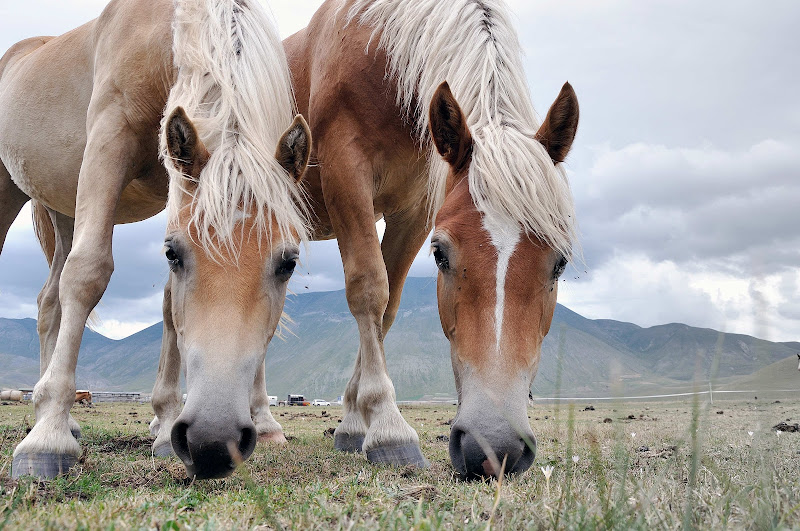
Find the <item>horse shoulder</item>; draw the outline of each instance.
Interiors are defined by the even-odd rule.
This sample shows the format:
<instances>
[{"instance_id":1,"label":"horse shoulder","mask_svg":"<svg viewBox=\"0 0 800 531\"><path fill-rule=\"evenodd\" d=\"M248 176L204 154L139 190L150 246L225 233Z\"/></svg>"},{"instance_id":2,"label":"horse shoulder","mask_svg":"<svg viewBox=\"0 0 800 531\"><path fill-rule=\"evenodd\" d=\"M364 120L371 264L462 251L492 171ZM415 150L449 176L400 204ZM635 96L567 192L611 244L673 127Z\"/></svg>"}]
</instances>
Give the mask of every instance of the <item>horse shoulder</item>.
<instances>
[{"instance_id":1,"label":"horse shoulder","mask_svg":"<svg viewBox=\"0 0 800 531\"><path fill-rule=\"evenodd\" d=\"M153 127L159 125L163 108L176 76L172 54L172 24L174 7L170 0L112 0L97 20L93 32L95 60L94 92L98 97L97 104L109 103L120 106L128 123L135 128L140 127L150 135Z\"/></svg>"}]
</instances>

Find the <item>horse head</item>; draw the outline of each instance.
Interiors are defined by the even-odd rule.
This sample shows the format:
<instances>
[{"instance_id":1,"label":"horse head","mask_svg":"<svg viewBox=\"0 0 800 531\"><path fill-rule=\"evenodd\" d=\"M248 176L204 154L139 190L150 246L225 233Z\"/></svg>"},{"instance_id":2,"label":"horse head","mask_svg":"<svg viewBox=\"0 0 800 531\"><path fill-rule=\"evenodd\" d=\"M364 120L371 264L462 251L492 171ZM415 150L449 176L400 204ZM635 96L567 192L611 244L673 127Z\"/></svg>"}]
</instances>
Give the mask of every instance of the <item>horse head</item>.
<instances>
[{"instance_id":1,"label":"horse head","mask_svg":"<svg viewBox=\"0 0 800 531\"><path fill-rule=\"evenodd\" d=\"M443 83L434 94L430 109L431 137L439 153L449 165L445 200L437 214L431 244L434 257L439 270L437 288L439 311L443 330L451 345L451 358L458 395L458 411L452 426L449 448L452 464L462 476L498 476L505 461L505 473L523 472L534 462L535 438L528 421L527 406L530 386L538 368L542 342L550 327L556 304L558 280L570 258L565 250L555 248L545 239L525 230L524 224L506 213L476 206L469 173L487 169L474 168L477 146L466 119L447 84ZM577 98L570 85L566 83L535 137L528 137L529 144L538 142L545 163L553 166L564 160L576 133L578 118ZM496 174L514 165L500 159L496 167L488 169Z\"/></svg>"},{"instance_id":2,"label":"horse head","mask_svg":"<svg viewBox=\"0 0 800 531\"><path fill-rule=\"evenodd\" d=\"M248 458L256 447L257 433L250 414L250 399L257 368L263 364L267 346L281 319L287 286L299 255L300 235L281 230L270 205L242 204L228 216L230 223L223 237L216 226L202 230L202 221L196 217L199 202L204 195L213 195L215 191L202 188L216 186L219 181L211 178L208 171L229 171L226 165L208 165L214 154L206 149L194 125L182 108L178 107L167 120L165 130L169 158L185 178L179 190L165 239L165 254L170 270L172 316L185 369L187 392L186 404L171 431L172 448L183 461L190 476L201 478L225 477L233 471L237 462ZM298 116L279 140L276 153L277 166L292 187L301 178L308 162L311 133L302 117ZM266 218L266 232L258 223L259 217Z\"/></svg>"}]
</instances>

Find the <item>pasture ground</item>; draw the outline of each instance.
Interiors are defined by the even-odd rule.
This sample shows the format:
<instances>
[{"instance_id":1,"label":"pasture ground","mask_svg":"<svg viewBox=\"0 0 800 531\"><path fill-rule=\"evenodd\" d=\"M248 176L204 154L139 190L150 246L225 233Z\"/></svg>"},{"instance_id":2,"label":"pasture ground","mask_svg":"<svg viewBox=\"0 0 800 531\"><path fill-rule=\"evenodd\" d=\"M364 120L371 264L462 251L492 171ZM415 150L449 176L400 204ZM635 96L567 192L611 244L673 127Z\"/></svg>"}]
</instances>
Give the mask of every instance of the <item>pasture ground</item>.
<instances>
[{"instance_id":1,"label":"pasture ground","mask_svg":"<svg viewBox=\"0 0 800 531\"><path fill-rule=\"evenodd\" d=\"M229 479L189 483L177 458L151 459L148 425L152 415L150 404L104 404L91 407L76 405L72 411L83 430L81 462L68 475L49 482L9 478L13 448L24 436L34 414L31 404L0 405L0 529L82 529L349 528L432 529L445 528L639 528L767 529L800 527L800 433L776 433L772 425L800 422L800 398L752 399L704 402L612 402L586 401L570 405L536 404L528 410L539 443L535 466L522 475L502 481L466 482L454 477L447 450L450 421L457 408L445 405L401 406L404 416L417 429L431 468L424 470L371 466L363 456L334 452L331 432L341 417L341 408L285 407L273 409L290 440L286 446L259 445L252 457ZM549 483L540 468L553 466Z\"/></svg>"}]
</instances>

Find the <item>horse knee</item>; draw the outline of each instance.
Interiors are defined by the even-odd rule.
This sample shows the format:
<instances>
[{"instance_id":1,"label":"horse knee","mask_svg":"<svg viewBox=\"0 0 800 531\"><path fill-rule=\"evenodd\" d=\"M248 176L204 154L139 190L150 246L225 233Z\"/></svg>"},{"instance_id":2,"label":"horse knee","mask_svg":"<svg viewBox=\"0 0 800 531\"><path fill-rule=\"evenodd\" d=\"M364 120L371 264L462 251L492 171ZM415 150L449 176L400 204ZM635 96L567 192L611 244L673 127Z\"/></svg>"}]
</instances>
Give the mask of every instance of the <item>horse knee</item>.
<instances>
[{"instance_id":1,"label":"horse knee","mask_svg":"<svg viewBox=\"0 0 800 531\"><path fill-rule=\"evenodd\" d=\"M372 317L381 320L388 304L389 296L389 289L388 280L384 270L383 274L371 272L360 272L346 279L346 296L351 313L357 317L361 315Z\"/></svg>"},{"instance_id":2,"label":"horse knee","mask_svg":"<svg viewBox=\"0 0 800 531\"><path fill-rule=\"evenodd\" d=\"M59 284L59 296L62 306L71 303L77 303L90 309L98 303L107 286L114 269L114 264L110 249L106 252L99 252L95 249L85 250L74 248L66 260Z\"/></svg>"}]
</instances>

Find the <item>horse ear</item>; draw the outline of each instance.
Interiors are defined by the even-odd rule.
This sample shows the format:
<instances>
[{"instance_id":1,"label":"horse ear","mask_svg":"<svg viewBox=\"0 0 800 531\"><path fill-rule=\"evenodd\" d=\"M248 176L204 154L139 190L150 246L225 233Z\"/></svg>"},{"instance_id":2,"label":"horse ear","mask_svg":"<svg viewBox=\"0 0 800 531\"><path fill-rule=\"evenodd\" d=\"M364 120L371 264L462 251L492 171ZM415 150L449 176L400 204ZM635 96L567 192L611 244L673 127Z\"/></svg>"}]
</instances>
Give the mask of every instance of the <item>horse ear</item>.
<instances>
[{"instance_id":1,"label":"horse ear","mask_svg":"<svg viewBox=\"0 0 800 531\"><path fill-rule=\"evenodd\" d=\"M307 167L310 155L311 145L311 133L307 123L303 116L298 114L292 123L279 140L275 155L276 159L295 181L299 181L302 177Z\"/></svg>"},{"instance_id":2,"label":"horse ear","mask_svg":"<svg viewBox=\"0 0 800 531\"><path fill-rule=\"evenodd\" d=\"M437 89L432 98L429 113L429 123L432 139L439 153L451 166L456 173L462 171L469 162L472 154L473 140L466 122L466 118L451 91L446 80Z\"/></svg>"},{"instance_id":3,"label":"horse ear","mask_svg":"<svg viewBox=\"0 0 800 531\"><path fill-rule=\"evenodd\" d=\"M194 125L188 117L182 107L177 107L168 118L166 128L167 146L170 157L175 165L183 174L196 179L209 159L210 155L201 140Z\"/></svg>"},{"instance_id":4,"label":"horse ear","mask_svg":"<svg viewBox=\"0 0 800 531\"><path fill-rule=\"evenodd\" d=\"M563 86L558 96L549 111L543 123L536 134L536 139L544 146L554 163L563 162L568 154L576 134L579 120L579 109L577 97L571 85L567 82Z\"/></svg>"}]
</instances>

